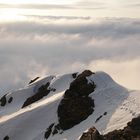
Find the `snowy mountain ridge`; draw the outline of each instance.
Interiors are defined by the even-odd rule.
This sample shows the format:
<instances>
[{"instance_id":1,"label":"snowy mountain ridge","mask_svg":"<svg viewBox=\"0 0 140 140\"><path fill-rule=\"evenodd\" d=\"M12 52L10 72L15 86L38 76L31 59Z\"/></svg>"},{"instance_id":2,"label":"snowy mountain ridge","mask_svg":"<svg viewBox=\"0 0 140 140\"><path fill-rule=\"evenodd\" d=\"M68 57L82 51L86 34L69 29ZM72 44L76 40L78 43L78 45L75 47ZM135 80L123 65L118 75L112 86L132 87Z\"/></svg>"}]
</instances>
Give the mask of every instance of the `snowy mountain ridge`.
<instances>
[{"instance_id":1,"label":"snowy mountain ridge","mask_svg":"<svg viewBox=\"0 0 140 140\"><path fill-rule=\"evenodd\" d=\"M0 107L0 140L63 140L79 140L83 132L87 130L93 126L102 134L107 134L107 133L117 129L123 129L127 124L130 121L134 118L139 116L140 112L140 91L129 90L121 86L115 82L113 80L109 75L103 72L96 72L94 73L88 70L86 70L81 73L76 73L68 74L60 76L49 76L42 79L38 78L34 80L26 87L5 95L0 99L1 106Z\"/></svg>"}]
</instances>

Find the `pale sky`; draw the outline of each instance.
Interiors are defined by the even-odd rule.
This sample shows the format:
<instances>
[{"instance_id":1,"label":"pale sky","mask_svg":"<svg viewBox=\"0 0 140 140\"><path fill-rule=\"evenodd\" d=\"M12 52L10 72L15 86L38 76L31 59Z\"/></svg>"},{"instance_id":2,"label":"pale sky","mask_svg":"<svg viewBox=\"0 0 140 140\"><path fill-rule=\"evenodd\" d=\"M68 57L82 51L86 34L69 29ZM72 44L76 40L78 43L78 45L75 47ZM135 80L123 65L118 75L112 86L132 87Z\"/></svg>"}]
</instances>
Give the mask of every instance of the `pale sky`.
<instances>
[{"instance_id":1,"label":"pale sky","mask_svg":"<svg viewBox=\"0 0 140 140\"><path fill-rule=\"evenodd\" d=\"M99 18L100 17L119 17L140 18L140 0L58 0L41 0L37 1L31 0L1 0L0 3L0 15L7 16L7 18L14 17L15 15L15 20L20 15L38 15L42 16L46 15L57 16L87 16Z\"/></svg>"}]
</instances>

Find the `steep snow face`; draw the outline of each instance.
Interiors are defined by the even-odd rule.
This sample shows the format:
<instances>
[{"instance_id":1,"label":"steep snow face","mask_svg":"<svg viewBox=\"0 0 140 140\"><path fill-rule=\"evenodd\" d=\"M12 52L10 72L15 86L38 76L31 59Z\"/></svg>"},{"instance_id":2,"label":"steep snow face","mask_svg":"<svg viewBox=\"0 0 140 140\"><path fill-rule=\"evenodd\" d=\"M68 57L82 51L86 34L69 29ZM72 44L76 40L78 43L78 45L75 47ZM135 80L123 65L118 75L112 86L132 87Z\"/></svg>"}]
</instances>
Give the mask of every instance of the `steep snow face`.
<instances>
[{"instance_id":1,"label":"steep snow face","mask_svg":"<svg viewBox=\"0 0 140 140\"><path fill-rule=\"evenodd\" d=\"M4 106L0 107L0 116L1 116L12 113L20 109L21 109L22 106L26 99L33 95L40 86L47 82L50 82L53 78L55 76L50 76L48 77L47 77L43 79L42 79L39 81L26 87L22 89L20 89L14 92L10 93L6 95L6 102ZM10 103L8 103L8 101L12 96L12 102Z\"/></svg>"},{"instance_id":2,"label":"steep snow face","mask_svg":"<svg viewBox=\"0 0 140 140\"><path fill-rule=\"evenodd\" d=\"M15 112L21 109L25 101L30 97L31 97L37 93L39 88L43 85L47 84L45 83L50 83L49 88L50 89L55 89L56 91L54 92L50 90L50 91L49 95L43 97L45 98L42 99L48 98L53 95L60 92L64 91L65 89L69 87L69 84L75 79L72 76L72 74L65 74L67 75L59 76L49 76L41 79L33 83L22 89L20 89L14 92L6 94L5 99L6 97L6 100L5 105L0 107L0 116L2 116L10 114ZM12 97L12 101L10 103L8 102L11 97ZM39 100L38 102L42 101L43 100Z\"/></svg>"},{"instance_id":3,"label":"steep snow face","mask_svg":"<svg viewBox=\"0 0 140 140\"><path fill-rule=\"evenodd\" d=\"M76 77L71 74L60 76L51 76L40 80L40 79L25 88L12 93L6 94L6 105L1 107L0 108L0 140L4 140L8 135L9 140L46 140L45 135L47 128L52 124L57 125L59 120L57 112L58 111L58 107L60 103L63 98L65 91L69 88L71 83ZM86 77L89 84L94 82L96 86L95 90L89 95L94 101L95 106L94 111L89 117L80 123L69 129L65 131L61 131L57 134L53 135L52 132L47 140L78 140L82 133L91 127L94 126L103 134L113 130L122 128L133 118L137 116L140 112L140 91L132 91L125 88L115 83L109 75L103 72L96 72L96 73ZM47 84L45 83L49 82L49 89L55 89L41 99L34 103L22 109L21 108L26 99L34 95L42 85ZM8 103L9 97L13 97L12 103Z\"/></svg>"}]
</instances>

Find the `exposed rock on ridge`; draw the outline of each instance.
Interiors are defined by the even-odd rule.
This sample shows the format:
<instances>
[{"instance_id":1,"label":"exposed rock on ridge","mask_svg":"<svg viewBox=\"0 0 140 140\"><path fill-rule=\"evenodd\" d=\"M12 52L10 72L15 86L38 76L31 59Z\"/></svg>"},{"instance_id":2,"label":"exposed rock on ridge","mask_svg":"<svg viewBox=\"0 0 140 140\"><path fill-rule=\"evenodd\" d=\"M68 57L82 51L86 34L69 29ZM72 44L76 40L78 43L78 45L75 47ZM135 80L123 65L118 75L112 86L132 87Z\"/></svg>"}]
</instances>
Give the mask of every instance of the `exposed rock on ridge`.
<instances>
[{"instance_id":1,"label":"exposed rock on ridge","mask_svg":"<svg viewBox=\"0 0 140 140\"><path fill-rule=\"evenodd\" d=\"M98 131L95 127L89 129L87 132L83 133L83 134L79 140L140 140L140 116L139 116L136 118L132 119L132 121L126 124L128 125L122 130L115 130L105 135L100 135Z\"/></svg>"},{"instance_id":2,"label":"exposed rock on ridge","mask_svg":"<svg viewBox=\"0 0 140 140\"><path fill-rule=\"evenodd\" d=\"M88 132L83 133L83 134L80 139L81 140L105 140L102 138L104 137L100 135L98 131L95 127L93 127L89 129Z\"/></svg>"},{"instance_id":3,"label":"exposed rock on ridge","mask_svg":"<svg viewBox=\"0 0 140 140\"><path fill-rule=\"evenodd\" d=\"M93 113L94 109L94 100L87 96L94 91L96 86L95 86L94 82L92 83L88 83L88 81L86 78L86 77L91 75L94 73L90 72L92 71L86 70L85 71L78 75L76 79L70 84L70 88L65 92L64 97L61 101L58 107L58 115L60 128L63 130L66 130L71 128L77 124L84 120L90 115Z\"/></svg>"},{"instance_id":4,"label":"exposed rock on ridge","mask_svg":"<svg viewBox=\"0 0 140 140\"><path fill-rule=\"evenodd\" d=\"M24 103L22 107L23 108L41 99L45 96L47 96L51 90L49 89L48 88L50 84L48 81L45 85L43 85L39 88L37 93L27 99Z\"/></svg>"}]
</instances>

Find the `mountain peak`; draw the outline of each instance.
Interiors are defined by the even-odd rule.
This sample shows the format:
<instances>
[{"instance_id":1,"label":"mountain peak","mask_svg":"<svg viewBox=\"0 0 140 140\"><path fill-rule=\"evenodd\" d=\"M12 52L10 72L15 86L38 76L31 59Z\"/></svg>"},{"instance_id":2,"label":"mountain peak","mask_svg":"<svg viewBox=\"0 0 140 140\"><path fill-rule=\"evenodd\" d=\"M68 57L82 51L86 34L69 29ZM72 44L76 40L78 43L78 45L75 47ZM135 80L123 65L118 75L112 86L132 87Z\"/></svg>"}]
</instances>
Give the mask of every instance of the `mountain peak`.
<instances>
[{"instance_id":1,"label":"mountain peak","mask_svg":"<svg viewBox=\"0 0 140 140\"><path fill-rule=\"evenodd\" d=\"M127 124L129 122L139 114L140 107L140 92L136 91L131 91L123 87L118 84L107 74L103 72L91 72L90 70L86 70L80 73L75 73L67 74L59 76L49 76L42 78L37 78L33 79L31 83L26 87L5 95L0 99L1 104L0 111L1 118L0 119L0 140L4 140L7 138L15 140L42 140L46 139L53 140L78 140L82 133L87 130L93 126L102 134L107 134L107 133L117 129L123 129Z\"/></svg>"}]
</instances>

